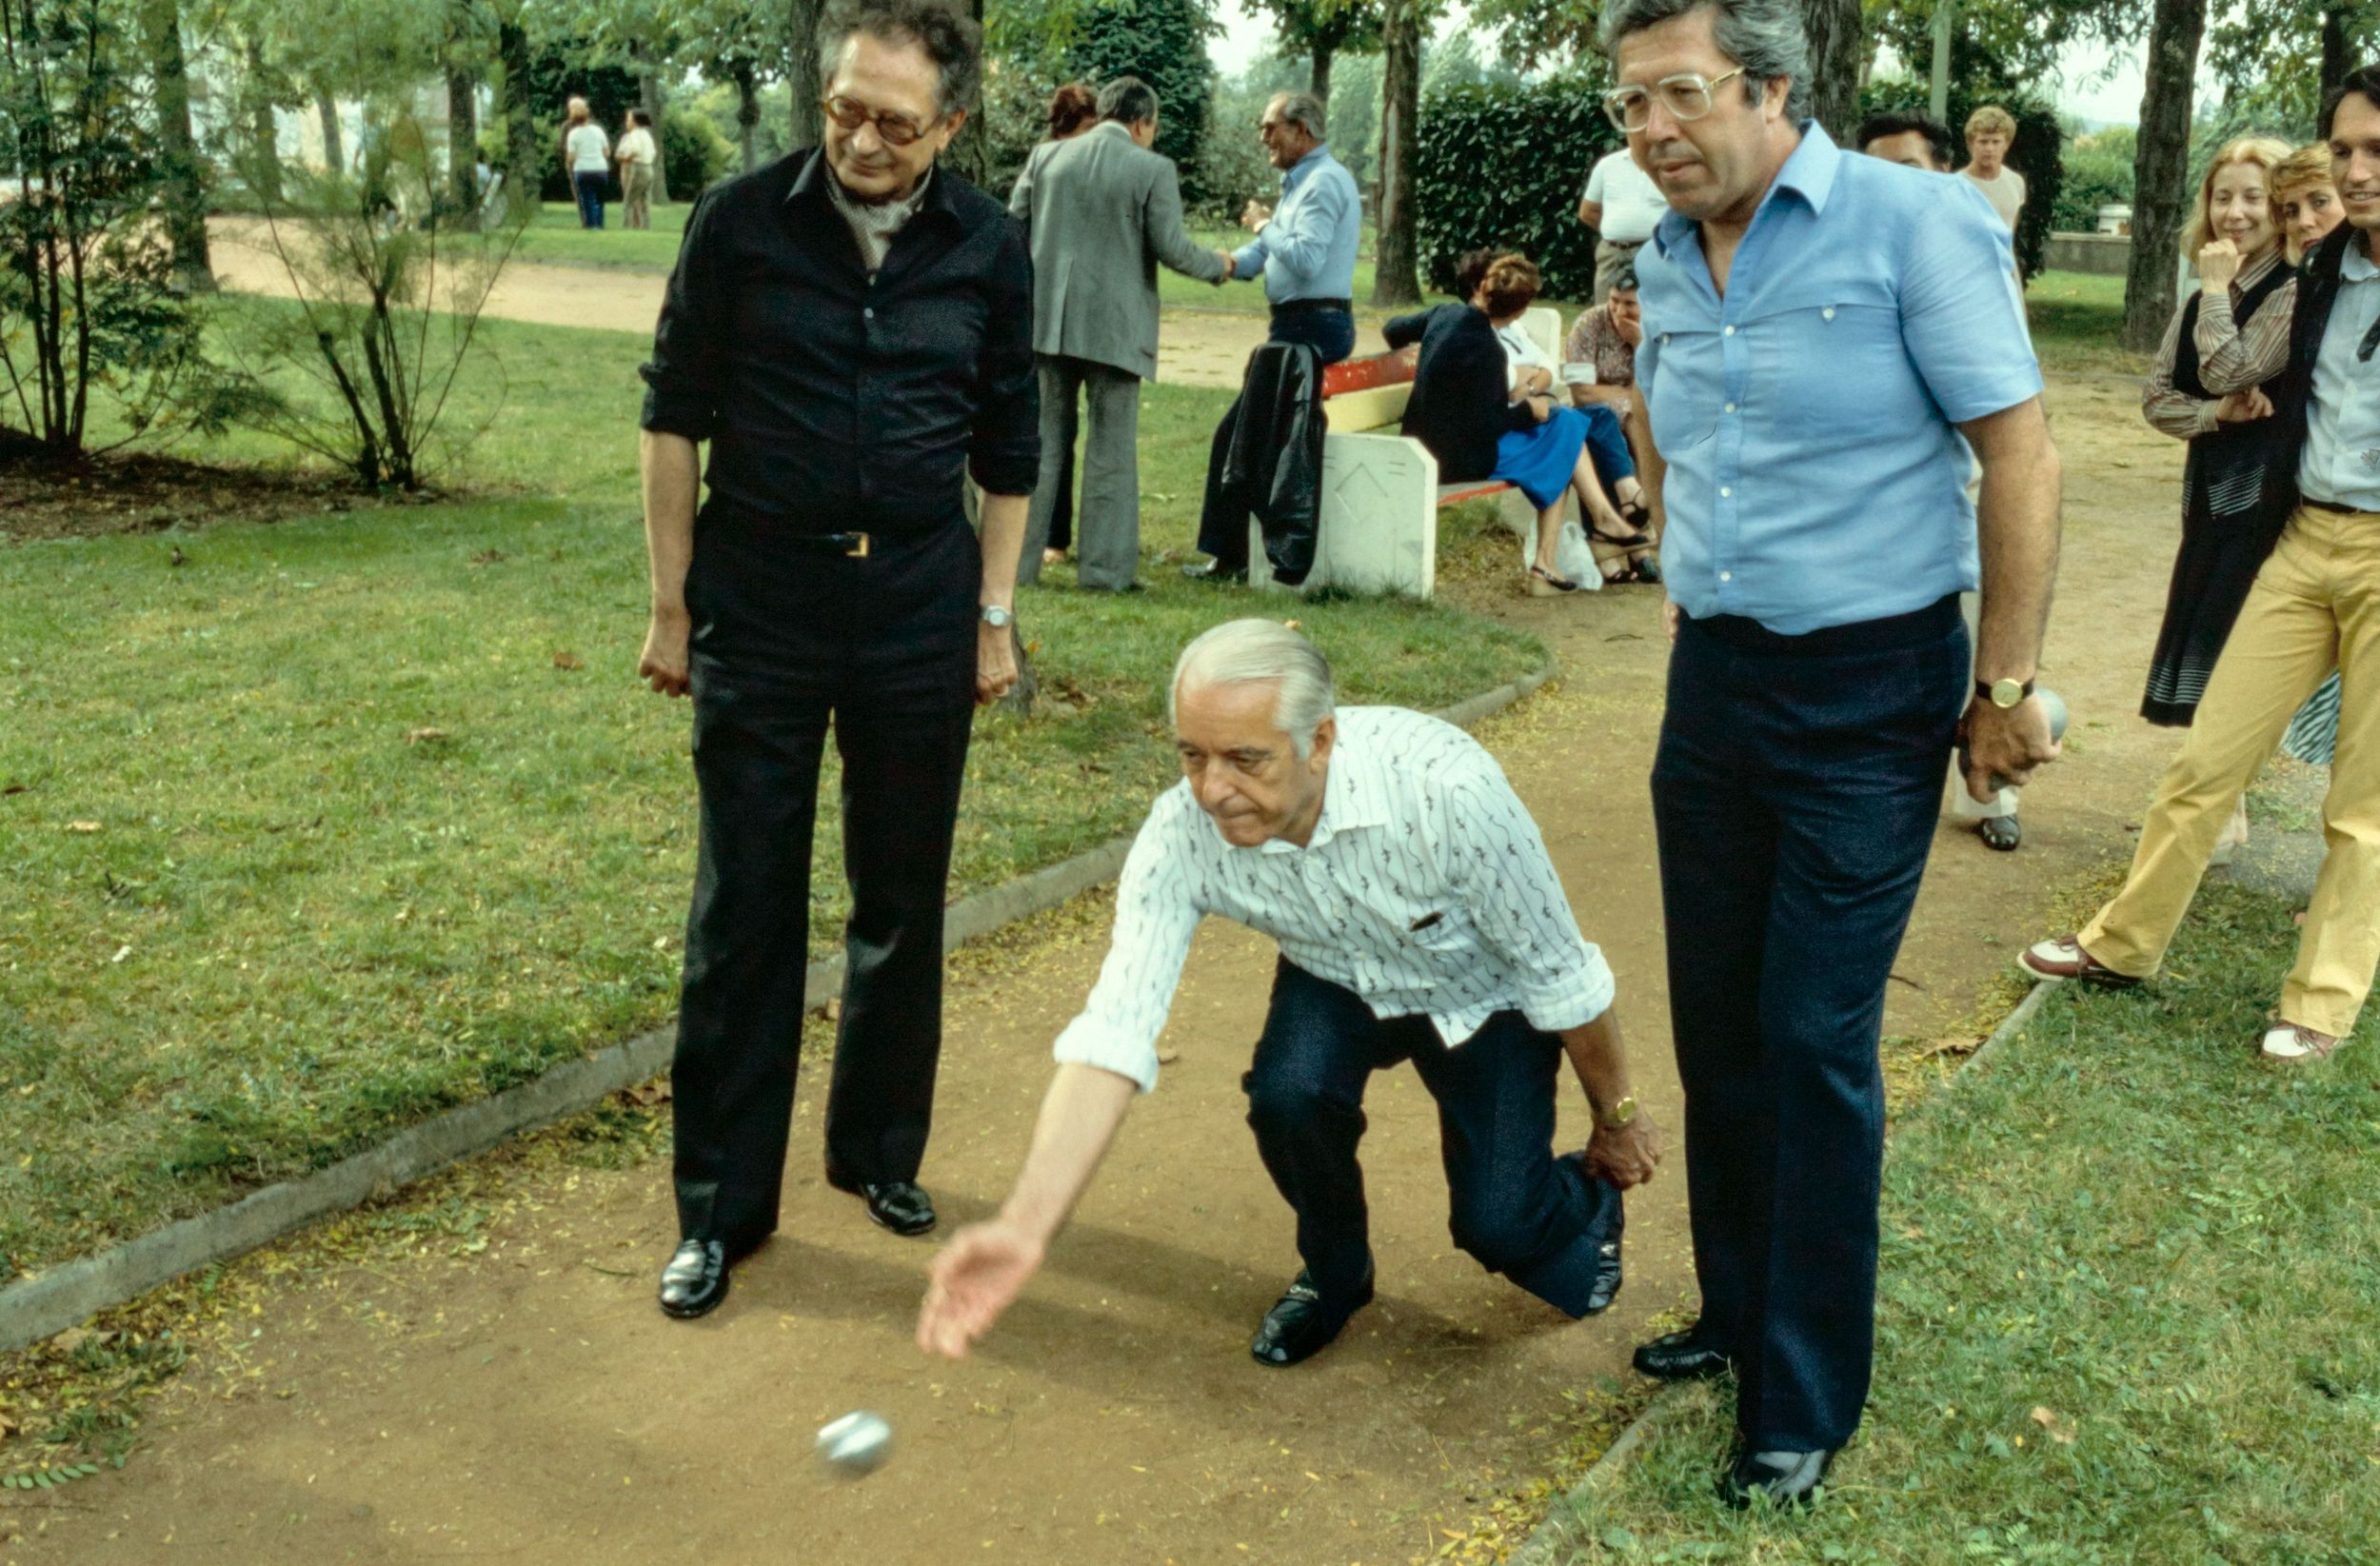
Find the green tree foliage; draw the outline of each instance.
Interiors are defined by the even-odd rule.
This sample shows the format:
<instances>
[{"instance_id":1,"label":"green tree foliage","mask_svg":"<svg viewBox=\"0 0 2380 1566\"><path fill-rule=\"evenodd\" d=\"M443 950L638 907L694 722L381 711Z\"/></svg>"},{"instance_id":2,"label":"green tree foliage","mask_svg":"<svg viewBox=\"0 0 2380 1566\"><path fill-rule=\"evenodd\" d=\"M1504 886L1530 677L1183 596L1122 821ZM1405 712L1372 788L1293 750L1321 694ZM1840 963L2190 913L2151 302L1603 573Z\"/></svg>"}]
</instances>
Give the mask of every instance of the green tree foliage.
<instances>
[{"instance_id":1,"label":"green tree foliage","mask_svg":"<svg viewBox=\"0 0 2380 1566\"><path fill-rule=\"evenodd\" d=\"M2064 175L2052 214L2053 230L2094 232L2099 206L2132 204L2137 134L2130 126L2073 135L2066 149Z\"/></svg>"},{"instance_id":2,"label":"green tree foliage","mask_svg":"<svg viewBox=\"0 0 2380 1566\"><path fill-rule=\"evenodd\" d=\"M1533 83L1488 82L1458 85L1431 94L1423 101L1414 156L1419 254L1426 277L1438 290L1452 289L1455 262L1465 251L1484 245L1521 251L1538 264L1549 297L1583 300L1594 292L1594 236L1576 217L1579 188L1595 161L1621 141L1600 108L1606 80L1600 72L1570 72Z\"/></svg>"},{"instance_id":3,"label":"green tree foliage","mask_svg":"<svg viewBox=\"0 0 2380 1566\"><path fill-rule=\"evenodd\" d=\"M2342 69L2380 57L2380 10L2366 0L2249 0L2210 17L2206 60L2227 89L2227 102L2267 124L2304 126L2310 135L2323 89Z\"/></svg>"},{"instance_id":4,"label":"green tree foliage","mask_svg":"<svg viewBox=\"0 0 2380 1566\"><path fill-rule=\"evenodd\" d=\"M135 435L169 425L210 422L220 406L201 351L201 319L176 283L173 249L151 211L165 191L142 74L145 52L137 10L121 0L0 0L0 165L16 188L0 205L0 456L65 463L84 458L92 393L116 401Z\"/></svg>"},{"instance_id":5,"label":"green tree foliage","mask_svg":"<svg viewBox=\"0 0 2380 1566\"><path fill-rule=\"evenodd\" d=\"M672 112L663 120L660 133L661 154L672 171L674 200L690 202L736 167L739 161L738 148L712 119L699 112Z\"/></svg>"},{"instance_id":6,"label":"green tree foliage","mask_svg":"<svg viewBox=\"0 0 2380 1566\"><path fill-rule=\"evenodd\" d=\"M1073 45L1066 54L1070 77L1096 85L1128 74L1140 77L1157 92L1161 108L1156 149L1179 165L1184 200L1195 205L1206 198L1199 165L1217 77L1208 53L1208 41L1221 31L1203 0L1094 0L1075 13Z\"/></svg>"}]
</instances>

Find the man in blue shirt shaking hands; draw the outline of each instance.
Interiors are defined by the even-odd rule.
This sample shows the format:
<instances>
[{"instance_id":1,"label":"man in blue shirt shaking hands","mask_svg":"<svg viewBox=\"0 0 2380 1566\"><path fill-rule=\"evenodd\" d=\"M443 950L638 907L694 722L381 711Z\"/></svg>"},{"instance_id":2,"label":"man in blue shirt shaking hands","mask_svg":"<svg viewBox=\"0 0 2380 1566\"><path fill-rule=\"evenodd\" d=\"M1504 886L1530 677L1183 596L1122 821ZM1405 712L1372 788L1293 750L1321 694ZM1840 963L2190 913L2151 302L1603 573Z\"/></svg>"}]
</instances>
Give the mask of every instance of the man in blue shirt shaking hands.
<instances>
[{"instance_id":1,"label":"man in blue shirt shaking hands","mask_svg":"<svg viewBox=\"0 0 2380 1566\"><path fill-rule=\"evenodd\" d=\"M1663 549L1675 645L1653 785L1663 886L1675 1047L1687 1098L1686 1148L1701 1317L1694 1328L1642 1346L1637 1368L1667 1379L1736 1373L1739 1450L1721 1488L1731 1501L1809 1499L1858 1422L1871 1377L1884 1101L1877 1050L1885 989L1930 849L1946 755L1962 736L1972 748L1966 786L1981 801L1996 772L2018 785L2057 753L2033 687L2059 550L2059 474L2003 223L1965 184L1840 151L1807 113L1807 47L1795 0L1612 0L1602 29L1616 69L1606 109L1672 208L1636 258L1646 338L1637 356L1670 525ZM1958 592L1981 587L1973 685ZM1972 454L1983 468L1979 504L1965 498Z\"/></svg>"}]
</instances>

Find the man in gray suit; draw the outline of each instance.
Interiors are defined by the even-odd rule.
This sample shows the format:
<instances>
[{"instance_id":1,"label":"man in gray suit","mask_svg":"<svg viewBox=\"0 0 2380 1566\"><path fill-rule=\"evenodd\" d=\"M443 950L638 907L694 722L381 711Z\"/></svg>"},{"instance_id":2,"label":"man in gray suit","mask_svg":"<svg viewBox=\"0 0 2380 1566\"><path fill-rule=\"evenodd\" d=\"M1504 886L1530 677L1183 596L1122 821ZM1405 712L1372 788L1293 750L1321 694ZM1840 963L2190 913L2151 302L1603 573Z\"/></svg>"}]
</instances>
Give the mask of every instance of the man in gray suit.
<instances>
[{"instance_id":1,"label":"man in gray suit","mask_svg":"<svg viewBox=\"0 0 2380 1566\"><path fill-rule=\"evenodd\" d=\"M1159 102L1153 90L1138 78L1122 77L1107 85L1099 95L1100 126L1085 134L1036 148L1010 198L1010 212L1027 227L1035 275L1034 341L1041 390L1041 462L1020 563L1019 582L1036 582L1076 431L1078 390L1087 398L1089 427L1076 532L1080 585L1086 588L1121 592L1135 589L1139 545L1137 420L1140 384L1156 372L1160 307L1155 269L1159 264L1216 285L1231 274L1231 256L1194 246L1185 231L1175 165L1150 149L1158 129Z\"/></svg>"}]
</instances>

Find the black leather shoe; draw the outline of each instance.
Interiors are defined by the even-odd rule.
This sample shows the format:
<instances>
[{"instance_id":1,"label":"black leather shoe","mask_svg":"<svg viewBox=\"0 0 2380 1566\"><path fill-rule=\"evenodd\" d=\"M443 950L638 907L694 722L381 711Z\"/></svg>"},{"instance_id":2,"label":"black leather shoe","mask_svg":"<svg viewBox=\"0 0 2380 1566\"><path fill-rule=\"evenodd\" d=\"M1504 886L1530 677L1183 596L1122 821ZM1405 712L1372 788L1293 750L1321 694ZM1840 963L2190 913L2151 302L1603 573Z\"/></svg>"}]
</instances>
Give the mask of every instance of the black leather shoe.
<instances>
[{"instance_id":1,"label":"black leather shoe","mask_svg":"<svg viewBox=\"0 0 2380 1566\"><path fill-rule=\"evenodd\" d=\"M1730 1505L1739 1509L1750 1507L1759 1496L1777 1506L1802 1506L1813 1502L1827 1475L1835 1449L1804 1452L1786 1451L1746 1452L1738 1456L1729 1475L1720 1481L1720 1495Z\"/></svg>"},{"instance_id":2,"label":"black leather shoe","mask_svg":"<svg viewBox=\"0 0 2380 1566\"><path fill-rule=\"evenodd\" d=\"M1259 1363L1283 1368L1304 1360L1333 1341L1355 1312L1372 1300L1375 1292L1369 1273L1356 1298L1342 1304L1326 1303L1312 1284L1308 1271L1301 1269L1292 1286L1264 1317L1251 1344L1251 1354Z\"/></svg>"},{"instance_id":3,"label":"black leather shoe","mask_svg":"<svg viewBox=\"0 0 2380 1566\"><path fill-rule=\"evenodd\" d=\"M1642 1375L1665 1381L1703 1379L1723 1376L1731 1367L1730 1358L1699 1338L1699 1326L1666 1335L1638 1346L1633 1357L1634 1367Z\"/></svg>"},{"instance_id":4,"label":"black leather shoe","mask_svg":"<svg viewBox=\"0 0 2380 1566\"><path fill-rule=\"evenodd\" d=\"M722 1303L729 1289L729 1266L724 1242L691 1238L681 1242L661 1276L658 1298L663 1312L676 1318L688 1319L705 1315Z\"/></svg>"},{"instance_id":5,"label":"black leather shoe","mask_svg":"<svg viewBox=\"0 0 2380 1566\"><path fill-rule=\"evenodd\" d=\"M1215 585L1234 585L1246 583L1246 567L1230 568L1220 567L1220 563L1210 562L1203 565L1186 565L1181 568L1184 578Z\"/></svg>"},{"instance_id":6,"label":"black leather shoe","mask_svg":"<svg viewBox=\"0 0 2380 1566\"><path fill-rule=\"evenodd\" d=\"M930 1197L921 1186L909 1181L868 1183L848 1179L829 1170L826 1179L834 1188L863 1198L869 1217L878 1224L898 1235L913 1238L931 1231L939 1220Z\"/></svg>"}]
</instances>

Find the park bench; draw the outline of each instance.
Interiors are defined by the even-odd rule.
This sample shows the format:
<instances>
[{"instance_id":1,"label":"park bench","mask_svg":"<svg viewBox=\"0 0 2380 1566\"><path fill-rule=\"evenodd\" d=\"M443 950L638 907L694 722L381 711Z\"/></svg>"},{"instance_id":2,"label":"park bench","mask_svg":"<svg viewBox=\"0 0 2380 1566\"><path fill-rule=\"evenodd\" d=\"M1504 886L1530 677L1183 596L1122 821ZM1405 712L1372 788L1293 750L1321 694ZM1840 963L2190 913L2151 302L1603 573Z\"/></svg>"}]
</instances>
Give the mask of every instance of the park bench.
<instances>
[{"instance_id":1,"label":"park bench","mask_svg":"<svg viewBox=\"0 0 2380 1566\"><path fill-rule=\"evenodd\" d=\"M1347 592L1429 598L1434 590L1438 507L1467 501L1519 493L1511 484L1490 479L1440 485L1436 458L1418 442L1397 432L1415 381L1414 366L1400 353L1380 353L1351 358L1324 368L1325 446L1314 566L1297 592L1327 587ZM1526 312L1522 326L1557 364L1562 326L1557 310L1541 307ZM1259 528L1251 523L1250 583L1290 591L1273 581ZM1532 508L1515 524L1525 537L1536 517Z\"/></svg>"}]
</instances>

